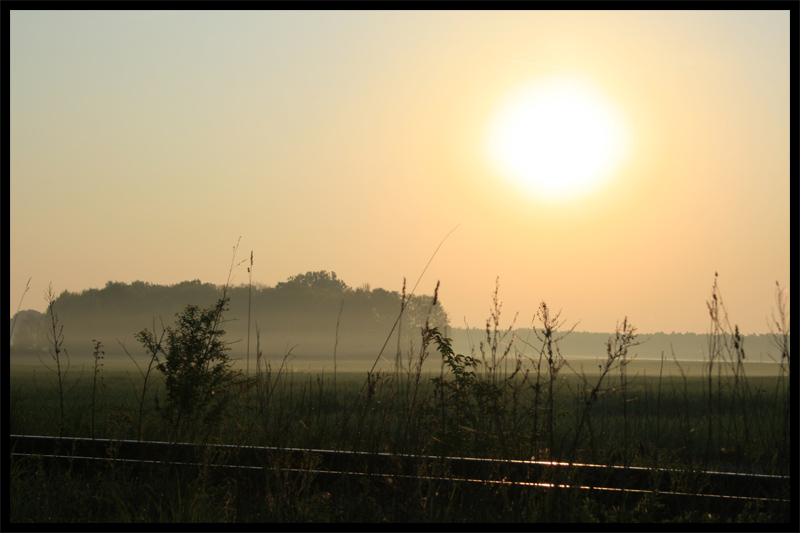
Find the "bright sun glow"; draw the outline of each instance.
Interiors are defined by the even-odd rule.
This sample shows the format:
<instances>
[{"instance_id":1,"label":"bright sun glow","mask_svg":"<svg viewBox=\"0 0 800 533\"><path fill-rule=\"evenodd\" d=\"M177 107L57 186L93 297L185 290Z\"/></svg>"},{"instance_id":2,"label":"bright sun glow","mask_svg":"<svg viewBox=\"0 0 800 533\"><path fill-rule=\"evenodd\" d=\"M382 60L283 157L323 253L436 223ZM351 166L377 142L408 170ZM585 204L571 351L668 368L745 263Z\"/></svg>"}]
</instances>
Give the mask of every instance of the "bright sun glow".
<instances>
[{"instance_id":1,"label":"bright sun glow","mask_svg":"<svg viewBox=\"0 0 800 533\"><path fill-rule=\"evenodd\" d=\"M570 78L557 78L525 85L513 93L501 103L490 125L488 143L490 159L500 173L521 185L536 197L554 199L583 195L595 189L607 180L623 159L627 148L627 136L620 113L607 101L584 82Z\"/></svg>"}]
</instances>

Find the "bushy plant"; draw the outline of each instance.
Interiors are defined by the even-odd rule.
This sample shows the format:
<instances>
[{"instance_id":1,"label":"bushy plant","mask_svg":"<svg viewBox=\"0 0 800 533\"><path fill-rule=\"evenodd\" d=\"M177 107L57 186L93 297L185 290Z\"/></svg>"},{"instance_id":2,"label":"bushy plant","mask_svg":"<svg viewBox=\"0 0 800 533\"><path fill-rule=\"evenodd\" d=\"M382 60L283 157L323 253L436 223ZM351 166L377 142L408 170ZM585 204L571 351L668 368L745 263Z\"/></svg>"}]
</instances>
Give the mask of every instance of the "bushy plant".
<instances>
[{"instance_id":1,"label":"bushy plant","mask_svg":"<svg viewBox=\"0 0 800 533\"><path fill-rule=\"evenodd\" d=\"M443 364L451 373L450 380L444 374L432 379L438 399L439 408L433 407L428 410L438 421L442 435L450 445L458 446L465 443L465 438L469 434L471 440L485 434L489 428L485 427L485 420L501 420L505 414L498 406L502 391L499 386L487 380L481 380L476 371L481 362L471 355L456 354L452 347L452 340L444 336L437 328L427 326L422 330L423 338L423 352L431 342L435 343L442 356Z\"/></svg>"},{"instance_id":2,"label":"bushy plant","mask_svg":"<svg viewBox=\"0 0 800 533\"><path fill-rule=\"evenodd\" d=\"M136 338L157 361L156 369L164 375L167 400L166 406L159 406L169 420L178 425L182 422L199 421L210 423L217 421L221 415L232 386L238 383L245 384L242 373L231 369L232 362L227 352L231 349L223 342L222 315L230 298L222 297L211 307L203 309L195 305L187 305L183 312L176 314L177 318L174 328L166 328L166 340L157 340L154 334L146 329L137 334Z\"/></svg>"}]
</instances>

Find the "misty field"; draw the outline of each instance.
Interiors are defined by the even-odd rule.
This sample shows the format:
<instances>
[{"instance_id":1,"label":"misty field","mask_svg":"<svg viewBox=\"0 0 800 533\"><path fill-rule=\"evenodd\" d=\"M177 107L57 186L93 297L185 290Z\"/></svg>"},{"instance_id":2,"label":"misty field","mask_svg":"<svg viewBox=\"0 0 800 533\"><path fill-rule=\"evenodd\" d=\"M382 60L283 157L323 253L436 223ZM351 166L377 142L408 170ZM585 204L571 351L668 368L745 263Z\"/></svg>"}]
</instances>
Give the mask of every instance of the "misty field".
<instances>
[{"instance_id":1,"label":"misty field","mask_svg":"<svg viewBox=\"0 0 800 533\"><path fill-rule=\"evenodd\" d=\"M221 326L228 299L225 294L210 308L187 305L172 326L158 331L142 330L134 336L149 357L127 357L127 367L106 359L103 343L94 340L93 353L70 357L63 349L63 334L50 299L51 350L44 357L20 359L10 367L8 417L11 434L103 439L105 457L84 468L72 453L67 463L46 460L41 453L11 456L10 508L12 522L595 522L784 522L789 518L790 434L790 343L787 302L779 294L769 364L749 362L738 326L730 327L715 285L708 307L713 322L703 360L691 363L664 352L659 360L636 361L636 347L642 343L634 327L623 318L596 357L567 357L559 344L572 330L542 301L536 314L540 325L524 340L501 328L498 294L484 337L467 355L454 351L453 340L425 320L417 344L385 356L390 334L368 372L338 371L335 344L328 371L295 370L290 346L282 357L264 357L257 331L252 362L232 360ZM526 469L523 483L508 481L495 461L487 477L456 479L456 458L533 461L545 470ZM584 478L593 468L595 472L645 473L645 486L609 489ZM743 473L754 488L768 477L779 484L739 498L703 496L726 494L724 485L710 486L712 478L741 486L741 479L711 472ZM120 441L164 443L159 456L122 463L115 459ZM216 460L246 446L268 447L272 450L244 469ZM315 449L345 451L356 464L330 475ZM393 472L369 470L373 454L383 454ZM193 450L191 462L172 460L178 450ZM422 462L398 457L426 457Z\"/></svg>"},{"instance_id":2,"label":"misty field","mask_svg":"<svg viewBox=\"0 0 800 533\"><path fill-rule=\"evenodd\" d=\"M662 372L679 364L666 359L657 365L661 374L630 372L634 365L603 374L601 367L585 374L550 367L545 359L521 362L517 373L479 373L463 396L441 385L448 373L384 372L312 373L293 371L276 361L262 365L242 391L228 391L224 415L211 425L198 418L178 428L158 411L165 398L164 382L154 378L145 390L142 376L128 370L101 370L96 381L91 371L66 382L63 419L59 418L61 398L51 373L29 365L11 367L9 417L11 434L80 436L114 439L191 442L216 442L243 445L513 459L555 460L582 463L789 475L789 382L783 366L775 364L773 376L749 377L742 367L691 377ZM116 472L85 475L18 460L12 464L12 521L499 521L697 521L772 521L786 518L764 511L752 502L720 514L699 506L666 513L655 496L612 505L581 493L555 495L533 490L511 499L501 486L477 497L475 489L449 488L443 493L434 481L378 489L362 480L343 479L335 489L315 484L313 475L291 476L265 472L253 488L243 479L213 469L190 478L164 467L145 476ZM495 501L490 507L477 501Z\"/></svg>"},{"instance_id":3,"label":"misty field","mask_svg":"<svg viewBox=\"0 0 800 533\"><path fill-rule=\"evenodd\" d=\"M291 372L273 381L270 402L262 406L255 390L236 398L224 420L212 427L195 427L191 439L255 446L308 448L516 459L571 460L576 462L656 467L703 467L713 470L784 475L788 473L788 385L777 377L747 378L747 397L734 398L734 377L721 380L721 394L708 405L707 379L698 377L681 380L638 377L624 389L618 376L607 380L576 441L576 430L586 408L578 390L584 382L577 376L560 378L552 408L540 398L538 421L535 411L535 386L524 392L524 377L502 378L509 395L500 400L498 414L485 409L469 413L454 413L450 443L441 438L443 420L436 411L436 391L430 375L423 377L418 385L388 373L377 374L363 391L364 376L360 373L340 373L336 376ZM102 389L92 409L92 383L82 379L69 392L65 435L93 437L100 439L170 441L175 429L162 420L152 405L139 412L139 397L128 372L110 371L103 378ZM11 376L10 433L29 435L59 435L59 398L43 373L30 371ZM553 413L553 436L542 441L551 409ZM148 394L164 397L163 384L155 384Z\"/></svg>"}]
</instances>

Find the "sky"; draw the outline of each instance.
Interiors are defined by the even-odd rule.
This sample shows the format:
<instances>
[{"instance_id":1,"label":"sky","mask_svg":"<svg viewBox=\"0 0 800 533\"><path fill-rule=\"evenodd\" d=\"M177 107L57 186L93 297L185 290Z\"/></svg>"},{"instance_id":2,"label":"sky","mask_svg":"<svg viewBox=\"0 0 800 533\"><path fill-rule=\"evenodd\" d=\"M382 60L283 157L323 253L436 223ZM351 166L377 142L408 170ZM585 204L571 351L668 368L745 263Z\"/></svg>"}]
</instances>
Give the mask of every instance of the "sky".
<instances>
[{"instance_id":1,"label":"sky","mask_svg":"<svg viewBox=\"0 0 800 533\"><path fill-rule=\"evenodd\" d=\"M708 332L707 307L715 274L731 321L745 333L768 333L767 319L775 309L776 283L789 290L790 78L790 12L782 11L12 11L10 25L10 314L20 307L45 311L44 289L78 292L114 281L171 284L194 279L223 285L228 277L234 245L239 241L238 262L254 254L253 282L271 286L306 271L331 270L349 285L401 290L404 277L412 288L441 242L416 291L430 295L440 280L439 296L454 326L482 327L489 316L497 279L502 307L501 324L529 327L541 300L579 331L608 332L625 317L641 332ZM498 151L523 159L530 168L510 167ZM247 283L246 264L233 271L233 284Z\"/></svg>"}]
</instances>

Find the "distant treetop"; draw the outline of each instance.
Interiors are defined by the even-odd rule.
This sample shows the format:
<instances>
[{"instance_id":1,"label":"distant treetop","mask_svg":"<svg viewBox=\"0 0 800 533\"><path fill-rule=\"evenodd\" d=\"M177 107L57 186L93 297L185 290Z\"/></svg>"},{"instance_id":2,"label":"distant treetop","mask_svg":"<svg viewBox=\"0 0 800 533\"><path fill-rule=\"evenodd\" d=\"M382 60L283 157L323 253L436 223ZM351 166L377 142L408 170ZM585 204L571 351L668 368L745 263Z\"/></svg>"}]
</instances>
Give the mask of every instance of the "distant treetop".
<instances>
[{"instance_id":1,"label":"distant treetop","mask_svg":"<svg viewBox=\"0 0 800 533\"><path fill-rule=\"evenodd\" d=\"M309 271L304 274L299 274L288 278L287 282L281 282L276 285L276 288L281 288L289 285L302 286L317 290L326 290L336 292L343 292L349 288L344 281L340 280L335 272L324 271Z\"/></svg>"}]
</instances>

